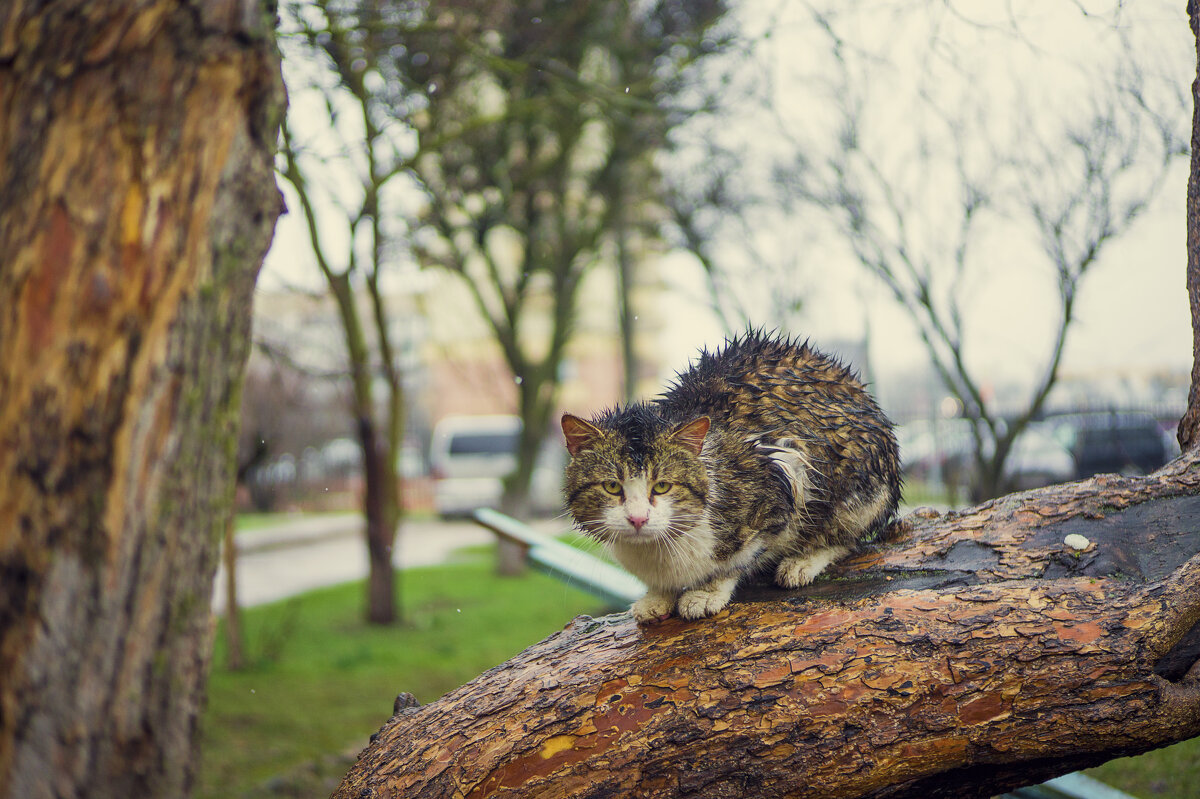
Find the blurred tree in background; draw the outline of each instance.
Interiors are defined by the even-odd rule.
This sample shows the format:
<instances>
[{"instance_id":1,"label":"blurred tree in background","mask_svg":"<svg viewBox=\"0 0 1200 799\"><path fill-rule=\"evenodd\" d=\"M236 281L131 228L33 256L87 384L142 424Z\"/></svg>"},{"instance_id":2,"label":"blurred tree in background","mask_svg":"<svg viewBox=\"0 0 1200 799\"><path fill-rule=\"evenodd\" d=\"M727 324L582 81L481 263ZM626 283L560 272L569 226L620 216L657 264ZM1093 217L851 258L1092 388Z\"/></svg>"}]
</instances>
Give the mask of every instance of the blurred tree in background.
<instances>
[{"instance_id":1,"label":"blurred tree in background","mask_svg":"<svg viewBox=\"0 0 1200 799\"><path fill-rule=\"evenodd\" d=\"M407 79L420 152L413 171L428 199L416 235L422 261L463 275L516 380L523 428L516 469L507 482L504 505L509 513L524 513L535 458L557 407L560 371L580 300L578 290L585 272L615 254L626 299L637 239L655 235L650 212L661 191L653 159L665 147L668 130L689 112L679 98L687 84L686 67L721 47L712 31L723 12L723 3L675 0L634 5L613 0L583 4L467 1L440 5L437 15L419 16L396 50L397 74ZM620 303L626 358L626 391L632 383L632 314L627 300Z\"/></svg>"},{"instance_id":2,"label":"blurred tree in background","mask_svg":"<svg viewBox=\"0 0 1200 799\"><path fill-rule=\"evenodd\" d=\"M369 11L361 21L352 3L290 3L285 9L285 52L293 56L286 76L300 84L289 87L321 94L329 121L316 131L297 132L292 116L284 123L280 170L295 192L306 221L313 256L335 304L344 339L350 396L349 411L362 454L365 530L369 566L365 617L372 623L389 624L398 616L392 552L402 512L399 464L404 432L404 384L397 348L381 282L386 271L396 266L395 247L405 229L391 221L400 215L394 189L410 165L394 123L385 86L379 83L378 51L364 45L372 31L363 24L376 21ZM337 177L331 180L327 169L332 164L338 168Z\"/></svg>"},{"instance_id":3,"label":"blurred tree in background","mask_svg":"<svg viewBox=\"0 0 1200 799\"><path fill-rule=\"evenodd\" d=\"M344 310L341 294L360 284L376 295L381 269L410 261L460 274L501 350L516 383L522 427L516 469L506 482L503 504L510 513L524 513L535 459L556 411L563 357L574 330L581 280L600 263L617 264L628 393L634 371L628 286L639 255L656 233L655 206L662 192L654 158L666 145L669 131L691 112L684 97L690 65L722 48L723 40L715 31L724 11L724 2L674 0L634 5L614 0L583 4L554 2L335 2L320 0L288 6L295 41L325 65L325 72L303 78L328 96L329 128L354 160L361 187L340 203L350 231L338 275L319 253L318 260ZM288 124L285 174L300 194L306 215L314 221L321 211L302 200L311 190L295 121ZM395 358L386 354L385 312L379 309L373 337L380 347L373 368L386 376ZM343 310L353 363L369 364L370 356L354 357L354 324ZM386 203L392 183L402 183L408 199ZM352 273L356 255L367 275L357 283ZM321 234L315 221L310 227L316 248ZM365 419L366 400L355 411Z\"/></svg>"},{"instance_id":4,"label":"blurred tree in background","mask_svg":"<svg viewBox=\"0 0 1200 799\"><path fill-rule=\"evenodd\" d=\"M978 500L1006 492L1005 464L1019 436L1041 412L1056 381L1082 285L1108 246L1127 232L1162 188L1169 171L1188 152L1185 83L1172 69L1187 62L1157 34L1173 6L1094 3L1049 11L1043 4L1022 3L989 10L971 2L936 4L897 0L863 9L832 2L800 5L756 4L740 10L739 29L746 43L736 62L720 65L732 89L721 96L722 109L685 131L688 157L672 175L672 209L681 245L693 253L711 279L715 306L737 298L738 287L759 280L777 299L797 296L801 262L816 276L831 264L855 263L867 278L863 291L881 287L911 322L937 375L971 425L973 494ZM1006 336L1003 324L1025 324L1046 332L1044 350L1012 354L1028 381L1025 398L1000 404L989 392L996 370L971 356L979 340ZM997 308L996 289L1036 274L1038 296L1026 298L1000 325L984 326L982 311ZM806 230L808 247L799 256L787 245L747 266L744 256L758 236L781 245ZM787 318L759 303L774 323ZM745 316L736 306L722 315Z\"/></svg>"}]
</instances>

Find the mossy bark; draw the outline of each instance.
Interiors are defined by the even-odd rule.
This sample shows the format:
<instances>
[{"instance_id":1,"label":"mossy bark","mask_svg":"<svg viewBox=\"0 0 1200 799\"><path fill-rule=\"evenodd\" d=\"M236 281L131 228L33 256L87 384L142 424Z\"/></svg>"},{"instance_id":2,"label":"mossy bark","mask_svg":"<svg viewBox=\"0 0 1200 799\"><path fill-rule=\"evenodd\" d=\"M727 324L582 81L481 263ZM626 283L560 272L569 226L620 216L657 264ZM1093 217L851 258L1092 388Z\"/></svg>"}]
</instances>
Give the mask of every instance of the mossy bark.
<instances>
[{"instance_id":1,"label":"mossy bark","mask_svg":"<svg viewBox=\"0 0 1200 799\"><path fill-rule=\"evenodd\" d=\"M210 602L219 542L231 512L238 396L248 344L251 292L281 204L272 173L272 155L283 99L272 13L253 1L75 0L52 4L0 5L0 338L0 771L0 796L176 797L189 793L212 633Z\"/></svg>"}]
</instances>

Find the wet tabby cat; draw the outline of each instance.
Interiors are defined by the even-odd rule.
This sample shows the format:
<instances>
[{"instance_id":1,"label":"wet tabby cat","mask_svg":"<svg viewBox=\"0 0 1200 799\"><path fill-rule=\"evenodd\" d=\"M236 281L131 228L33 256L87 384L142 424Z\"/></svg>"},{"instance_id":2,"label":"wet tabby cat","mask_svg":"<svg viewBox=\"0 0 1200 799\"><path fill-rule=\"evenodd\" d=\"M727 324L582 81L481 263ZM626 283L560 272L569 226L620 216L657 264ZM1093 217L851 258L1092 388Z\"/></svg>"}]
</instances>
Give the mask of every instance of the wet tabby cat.
<instances>
[{"instance_id":1,"label":"wet tabby cat","mask_svg":"<svg viewBox=\"0 0 1200 799\"><path fill-rule=\"evenodd\" d=\"M567 505L580 530L609 544L618 560L648 585L648 591L631 609L640 623L667 618L674 611L688 620L712 615L724 608L742 575L774 566L776 583L789 588L807 584L829 565L869 539L893 518L900 495L897 445L891 424L860 382L843 366L803 343L750 331L714 354L706 352L656 401L610 410L589 421L565 413L561 423L571 457L566 474Z\"/></svg>"}]
</instances>

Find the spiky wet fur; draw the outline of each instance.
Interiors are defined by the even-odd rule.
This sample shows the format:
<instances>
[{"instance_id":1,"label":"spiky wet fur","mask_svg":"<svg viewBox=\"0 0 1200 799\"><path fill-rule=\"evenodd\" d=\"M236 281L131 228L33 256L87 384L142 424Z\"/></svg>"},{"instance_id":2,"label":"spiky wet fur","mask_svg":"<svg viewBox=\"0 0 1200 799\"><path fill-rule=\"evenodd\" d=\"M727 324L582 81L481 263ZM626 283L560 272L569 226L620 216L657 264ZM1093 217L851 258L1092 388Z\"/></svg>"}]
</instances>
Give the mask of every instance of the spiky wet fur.
<instances>
[{"instance_id":1,"label":"spiky wet fur","mask_svg":"<svg viewBox=\"0 0 1200 799\"><path fill-rule=\"evenodd\" d=\"M674 611L689 618L711 615L723 608L739 578L751 571L774 567L776 581L788 588L808 583L828 565L870 539L893 518L900 496L898 450L891 423L855 376L844 366L805 344L751 330L715 353L705 352L657 401L606 411L587 423L565 415L564 426L572 452L566 479L567 504L580 530L609 544L618 560L646 583L650 591L632 609L640 622L660 618ZM701 445L684 437L680 429L704 416L711 421ZM661 480L671 484L668 492L655 496L650 489ZM620 522L629 507L628 521L648 517L643 527ZM605 481L618 481L619 496L603 489Z\"/></svg>"}]
</instances>

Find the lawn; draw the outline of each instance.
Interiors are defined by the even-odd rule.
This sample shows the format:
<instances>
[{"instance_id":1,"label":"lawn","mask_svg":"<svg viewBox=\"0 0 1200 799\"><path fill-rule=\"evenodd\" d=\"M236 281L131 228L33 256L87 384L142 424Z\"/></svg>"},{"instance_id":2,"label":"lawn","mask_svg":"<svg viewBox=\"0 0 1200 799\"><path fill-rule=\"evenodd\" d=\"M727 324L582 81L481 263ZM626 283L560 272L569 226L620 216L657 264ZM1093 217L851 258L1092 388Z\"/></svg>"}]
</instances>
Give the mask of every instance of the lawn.
<instances>
[{"instance_id":1,"label":"lawn","mask_svg":"<svg viewBox=\"0 0 1200 799\"><path fill-rule=\"evenodd\" d=\"M1200 737L1189 740L1143 754L1137 757L1115 759L1085 773L1090 776L1142 799L1197 799L1200 795Z\"/></svg>"},{"instance_id":2,"label":"lawn","mask_svg":"<svg viewBox=\"0 0 1200 799\"><path fill-rule=\"evenodd\" d=\"M580 613L599 614L606 611L594 598L534 572L520 578L495 577L490 554L476 550L463 563L404 571L399 575L407 623L393 628L375 628L362 623L363 586L360 582L317 591L290 600L242 612L252 666L241 672L226 671L223 639L219 632L202 735L202 760L196 797L206 799L277 795L327 795L329 790L319 783L303 790L289 789L290 783L324 770L339 778L351 761L328 756L359 750L391 714L394 695L407 690L425 704L556 631Z\"/></svg>"},{"instance_id":3,"label":"lawn","mask_svg":"<svg viewBox=\"0 0 1200 799\"><path fill-rule=\"evenodd\" d=\"M566 625L575 615L606 612L594 598L534 572L520 578L495 577L489 549L474 549L454 564L405 571L399 575L407 623L396 628L375 628L362 623L363 584L357 583L316 591L291 600L242 612L252 666L236 674L225 670L223 637L218 633L207 711L203 723L203 755L196 796L200 799L328 795L373 732L390 716L395 694L407 691L426 704ZM1139 756L1112 761L1087 773L1143 799L1197 799L1200 782L1200 738Z\"/></svg>"}]
</instances>

